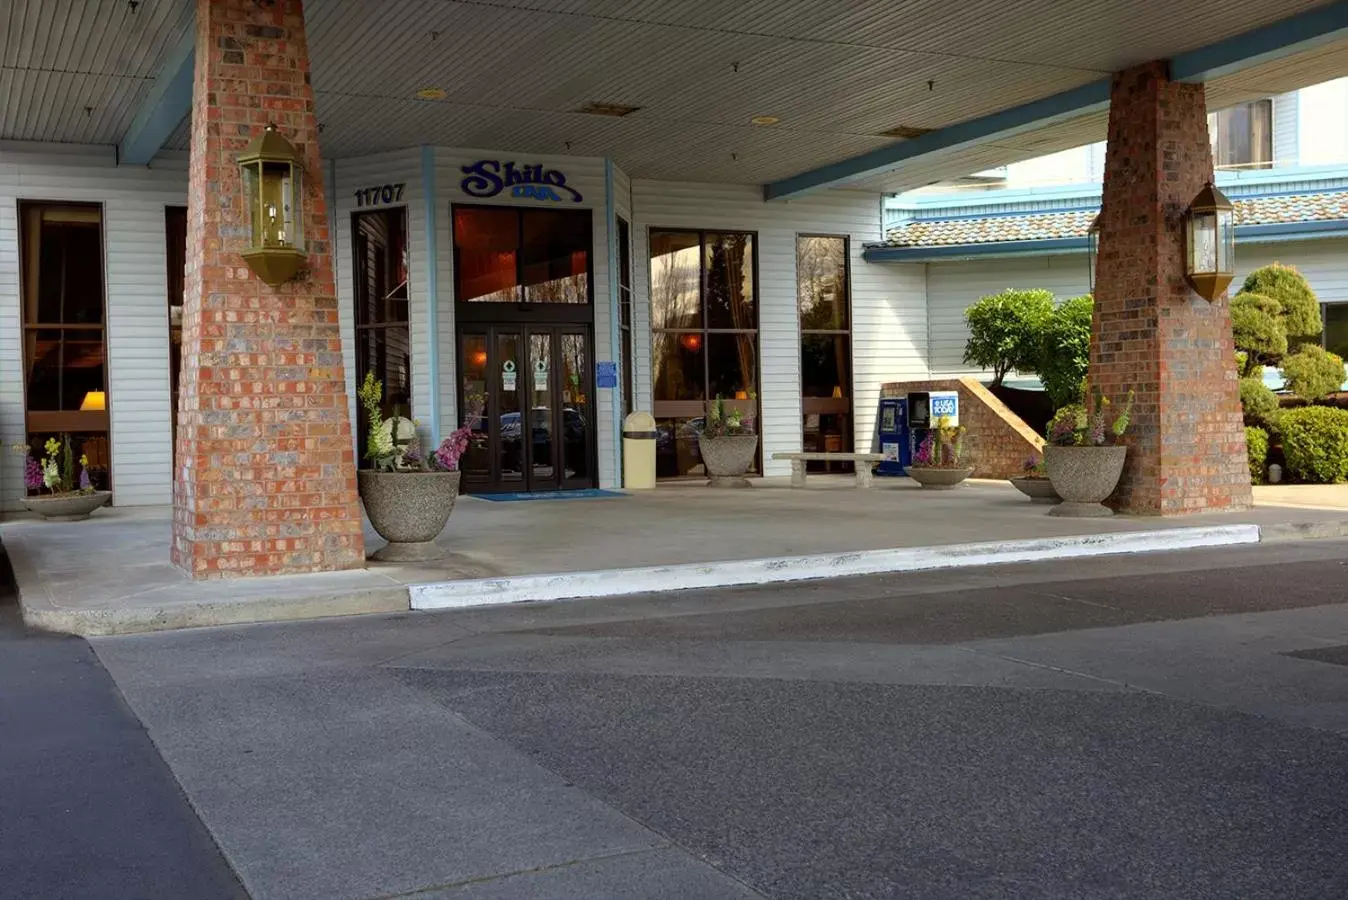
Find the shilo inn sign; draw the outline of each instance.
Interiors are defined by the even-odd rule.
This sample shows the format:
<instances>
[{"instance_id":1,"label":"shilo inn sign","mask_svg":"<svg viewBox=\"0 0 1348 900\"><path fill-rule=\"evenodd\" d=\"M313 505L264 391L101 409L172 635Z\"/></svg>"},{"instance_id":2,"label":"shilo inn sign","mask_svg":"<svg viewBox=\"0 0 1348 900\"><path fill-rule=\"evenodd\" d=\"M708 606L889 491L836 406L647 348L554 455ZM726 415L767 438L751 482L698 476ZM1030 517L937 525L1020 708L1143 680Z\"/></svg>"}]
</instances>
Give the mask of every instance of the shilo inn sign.
<instances>
[{"instance_id":1,"label":"shilo inn sign","mask_svg":"<svg viewBox=\"0 0 1348 900\"><path fill-rule=\"evenodd\" d=\"M568 200L562 194L568 194L571 201L578 203L582 201L582 194L566 185L566 176L558 170L546 169L540 164L526 164L518 167L513 161L482 160L460 168L465 176L461 182L461 188L467 195L477 198L491 198L508 189L511 197L560 202Z\"/></svg>"}]
</instances>

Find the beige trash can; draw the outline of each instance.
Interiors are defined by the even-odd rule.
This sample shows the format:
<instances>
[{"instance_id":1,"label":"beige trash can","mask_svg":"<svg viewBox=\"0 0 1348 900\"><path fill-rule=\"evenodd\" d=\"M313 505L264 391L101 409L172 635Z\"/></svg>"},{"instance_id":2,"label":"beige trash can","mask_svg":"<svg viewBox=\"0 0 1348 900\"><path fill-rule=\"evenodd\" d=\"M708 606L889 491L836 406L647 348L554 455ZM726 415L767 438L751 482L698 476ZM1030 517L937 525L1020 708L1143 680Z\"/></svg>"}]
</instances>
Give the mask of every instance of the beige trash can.
<instances>
[{"instance_id":1,"label":"beige trash can","mask_svg":"<svg viewBox=\"0 0 1348 900\"><path fill-rule=\"evenodd\" d=\"M623 488L631 490L647 490L656 488L656 452L658 435L653 415L643 411L636 411L625 417L623 431Z\"/></svg>"}]
</instances>

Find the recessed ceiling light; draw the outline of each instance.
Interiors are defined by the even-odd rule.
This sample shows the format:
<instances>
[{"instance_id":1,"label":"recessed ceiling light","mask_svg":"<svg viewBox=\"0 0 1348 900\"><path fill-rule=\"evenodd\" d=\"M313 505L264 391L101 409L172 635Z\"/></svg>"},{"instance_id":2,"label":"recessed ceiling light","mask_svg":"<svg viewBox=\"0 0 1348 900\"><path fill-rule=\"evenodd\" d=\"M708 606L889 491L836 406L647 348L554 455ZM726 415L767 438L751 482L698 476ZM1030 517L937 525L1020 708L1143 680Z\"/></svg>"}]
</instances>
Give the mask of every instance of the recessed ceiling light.
<instances>
[{"instance_id":1,"label":"recessed ceiling light","mask_svg":"<svg viewBox=\"0 0 1348 900\"><path fill-rule=\"evenodd\" d=\"M446 99L447 93L445 89L437 87L425 87L416 91L414 95L419 100L433 101Z\"/></svg>"},{"instance_id":2,"label":"recessed ceiling light","mask_svg":"<svg viewBox=\"0 0 1348 900\"><path fill-rule=\"evenodd\" d=\"M750 119L750 123L757 126L769 126L778 124L781 118L770 115L759 115Z\"/></svg>"},{"instance_id":3,"label":"recessed ceiling light","mask_svg":"<svg viewBox=\"0 0 1348 900\"><path fill-rule=\"evenodd\" d=\"M880 132L879 136L884 137L895 138L907 140L915 139L931 132L933 129L910 126L896 126L896 127Z\"/></svg>"},{"instance_id":4,"label":"recessed ceiling light","mask_svg":"<svg viewBox=\"0 0 1348 900\"><path fill-rule=\"evenodd\" d=\"M574 111L578 113L611 117L624 117L638 111L640 107L615 103L595 102L589 102Z\"/></svg>"}]
</instances>

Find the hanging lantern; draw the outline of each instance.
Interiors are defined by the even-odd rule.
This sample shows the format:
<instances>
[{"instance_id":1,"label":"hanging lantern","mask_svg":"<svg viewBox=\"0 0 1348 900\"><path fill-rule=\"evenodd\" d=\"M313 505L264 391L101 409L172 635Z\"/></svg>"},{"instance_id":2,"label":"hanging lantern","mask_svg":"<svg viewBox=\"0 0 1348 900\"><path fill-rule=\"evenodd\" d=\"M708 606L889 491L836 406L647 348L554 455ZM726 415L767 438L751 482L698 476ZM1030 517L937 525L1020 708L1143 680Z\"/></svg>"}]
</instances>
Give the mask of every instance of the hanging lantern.
<instances>
[{"instance_id":1,"label":"hanging lantern","mask_svg":"<svg viewBox=\"0 0 1348 900\"><path fill-rule=\"evenodd\" d=\"M1090 291L1094 294L1096 287L1096 280L1098 269L1099 245L1102 213L1097 213L1087 231L1088 244L1087 248L1088 276L1088 283Z\"/></svg>"},{"instance_id":2,"label":"hanging lantern","mask_svg":"<svg viewBox=\"0 0 1348 900\"><path fill-rule=\"evenodd\" d=\"M1224 292L1234 277L1234 217L1233 206L1229 199L1210 182L1193 200L1185 215L1186 255L1186 278L1196 293L1211 302Z\"/></svg>"},{"instance_id":3,"label":"hanging lantern","mask_svg":"<svg viewBox=\"0 0 1348 900\"><path fill-rule=\"evenodd\" d=\"M302 162L299 151L269 124L245 149L238 159L242 174L249 215L250 244L241 254L251 269L267 284L276 286L293 278L306 260L303 241Z\"/></svg>"}]
</instances>

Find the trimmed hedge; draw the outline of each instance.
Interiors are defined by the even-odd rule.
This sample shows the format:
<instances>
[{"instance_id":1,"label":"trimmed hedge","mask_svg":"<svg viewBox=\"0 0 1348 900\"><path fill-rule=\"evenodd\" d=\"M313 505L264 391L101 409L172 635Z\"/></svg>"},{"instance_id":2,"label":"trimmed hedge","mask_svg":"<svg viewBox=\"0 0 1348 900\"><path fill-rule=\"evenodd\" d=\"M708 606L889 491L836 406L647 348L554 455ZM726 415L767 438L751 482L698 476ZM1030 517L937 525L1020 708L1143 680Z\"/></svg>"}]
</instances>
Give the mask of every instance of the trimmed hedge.
<instances>
[{"instance_id":1,"label":"trimmed hedge","mask_svg":"<svg viewBox=\"0 0 1348 900\"><path fill-rule=\"evenodd\" d=\"M1345 379L1344 363L1341 358L1316 345L1306 345L1283 359L1282 372L1287 388L1306 402L1313 402L1339 390Z\"/></svg>"},{"instance_id":2,"label":"trimmed hedge","mask_svg":"<svg viewBox=\"0 0 1348 900\"><path fill-rule=\"evenodd\" d=\"M1269 448L1269 437L1267 432L1261 428L1248 425L1245 429L1247 446L1248 462L1252 484L1258 484L1263 483L1265 477L1267 456Z\"/></svg>"},{"instance_id":3,"label":"trimmed hedge","mask_svg":"<svg viewBox=\"0 0 1348 900\"><path fill-rule=\"evenodd\" d=\"M1283 449L1289 471L1300 480L1316 483L1339 483L1348 481L1348 410L1325 407L1305 407L1283 411L1279 418L1279 426L1283 436Z\"/></svg>"},{"instance_id":4,"label":"trimmed hedge","mask_svg":"<svg viewBox=\"0 0 1348 900\"><path fill-rule=\"evenodd\" d=\"M1266 386L1259 377L1247 377L1239 380L1240 400L1244 416L1245 424L1270 429L1279 409L1279 402L1275 393Z\"/></svg>"}]
</instances>

